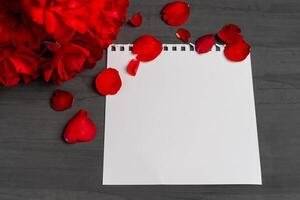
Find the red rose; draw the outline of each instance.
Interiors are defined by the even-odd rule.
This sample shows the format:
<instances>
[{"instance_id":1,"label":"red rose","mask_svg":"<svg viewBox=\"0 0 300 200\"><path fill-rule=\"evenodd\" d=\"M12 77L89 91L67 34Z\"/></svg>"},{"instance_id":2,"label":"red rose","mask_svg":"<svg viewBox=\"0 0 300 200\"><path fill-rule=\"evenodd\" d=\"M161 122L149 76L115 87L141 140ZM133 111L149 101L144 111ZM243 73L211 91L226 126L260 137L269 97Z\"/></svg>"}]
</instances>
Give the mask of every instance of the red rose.
<instances>
[{"instance_id":1,"label":"red rose","mask_svg":"<svg viewBox=\"0 0 300 200\"><path fill-rule=\"evenodd\" d=\"M33 63L39 62L39 65L34 64L31 69L35 72L24 72L19 70L23 67L20 62L12 64L2 60L1 70L1 84L8 86L12 86L17 84L22 79L27 83L38 76L38 70L43 73L46 81L51 79L58 84L73 77L85 68L92 68L102 56L102 50L110 44L116 37L121 25L125 23L127 14L128 0L9 0L0 0L0 48L6 48L1 50L2 57L8 59L5 52L14 52L9 54L9 59L11 59L13 54L21 49L25 54L36 54L35 59Z\"/></svg>"},{"instance_id":2,"label":"red rose","mask_svg":"<svg viewBox=\"0 0 300 200\"><path fill-rule=\"evenodd\" d=\"M11 43L11 39L12 31L17 22L17 20L13 15L13 14L7 11L0 10L0 46L9 46Z\"/></svg>"},{"instance_id":3,"label":"red rose","mask_svg":"<svg viewBox=\"0 0 300 200\"><path fill-rule=\"evenodd\" d=\"M39 75L38 67L37 63L37 59L36 55L32 53L29 49L21 48L15 49L17 48L6 47L8 48L0 48L0 84L2 84L7 87L11 87L17 85L22 78L26 84L27 83L34 79L36 79Z\"/></svg>"},{"instance_id":4,"label":"red rose","mask_svg":"<svg viewBox=\"0 0 300 200\"><path fill-rule=\"evenodd\" d=\"M90 22L91 26L91 30L96 36L99 43L103 48L107 48L111 44L113 40L115 40L122 24L126 23L127 9L129 4L128 0L93 0L91 4L91 8L94 11L90 13L91 17Z\"/></svg>"},{"instance_id":5,"label":"red rose","mask_svg":"<svg viewBox=\"0 0 300 200\"><path fill-rule=\"evenodd\" d=\"M26 18L20 15L7 10L3 11L0 10L0 46L12 46L19 47L21 46L32 49L39 49L40 44L41 40L45 37L45 35L42 29L34 24Z\"/></svg>"},{"instance_id":6,"label":"red rose","mask_svg":"<svg viewBox=\"0 0 300 200\"><path fill-rule=\"evenodd\" d=\"M18 13L22 12L23 8L22 9L22 4L20 0L0 0L0 9L12 11L16 13Z\"/></svg>"},{"instance_id":7,"label":"red rose","mask_svg":"<svg viewBox=\"0 0 300 200\"><path fill-rule=\"evenodd\" d=\"M72 39L72 43L78 44L79 45L89 50L90 53L87 61L86 66L88 68L93 68L98 60L102 58L103 54L103 49L101 45L97 41L97 36L92 33L87 33L83 35L81 34L76 34Z\"/></svg>"},{"instance_id":8,"label":"red rose","mask_svg":"<svg viewBox=\"0 0 300 200\"><path fill-rule=\"evenodd\" d=\"M85 48L77 44L71 43L62 46L56 43L48 43L46 49L48 50L48 54L52 54L52 58L45 61L45 59L42 60L45 81L50 81L51 77L56 84L61 84L61 82L68 80L74 77L77 73L82 71L87 60L89 56L89 51Z\"/></svg>"},{"instance_id":9,"label":"red rose","mask_svg":"<svg viewBox=\"0 0 300 200\"><path fill-rule=\"evenodd\" d=\"M88 24L90 13L93 10L88 7L91 3L92 0L68 0L60 1L38 0L22 0L23 5L25 10L30 16L32 20L36 23L40 25L44 25L47 33L51 35L57 40L64 43L71 39L76 30L77 32L84 33L88 31Z\"/></svg>"},{"instance_id":10,"label":"red rose","mask_svg":"<svg viewBox=\"0 0 300 200\"><path fill-rule=\"evenodd\" d=\"M62 43L66 43L73 37L76 32L83 34L88 32L92 32L97 35L97 40L101 46L106 47L115 39L121 25L125 22L126 18L128 4L128 0L67 0L61 1L39 0L22 0L23 6L34 22L44 26L47 33L51 35L56 40Z\"/></svg>"}]
</instances>

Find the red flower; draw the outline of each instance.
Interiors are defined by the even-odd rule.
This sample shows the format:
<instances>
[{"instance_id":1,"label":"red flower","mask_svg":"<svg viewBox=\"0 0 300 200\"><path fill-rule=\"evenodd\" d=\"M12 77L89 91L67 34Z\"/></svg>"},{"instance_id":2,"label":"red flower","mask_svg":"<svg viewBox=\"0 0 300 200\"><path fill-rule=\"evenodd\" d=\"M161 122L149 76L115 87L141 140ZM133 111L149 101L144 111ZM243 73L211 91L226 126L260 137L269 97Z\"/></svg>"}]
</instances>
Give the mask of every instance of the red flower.
<instances>
[{"instance_id":1,"label":"red flower","mask_svg":"<svg viewBox=\"0 0 300 200\"><path fill-rule=\"evenodd\" d=\"M60 1L38 0L22 0L24 8L30 16L32 20L40 25L44 25L47 33L53 36L57 40L64 42L68 41L71 38L75 31L82 33L88 32L88 26L89 16L90 10L88 6L91 4L91 0L68 0Z\"/></svg>"},{"instance_id":2,"label":"red flower","mask_svg":"<svg viewBox=\"0 0 300 200\"><path fill-rule=\"evenodd\" d=\"M45 27L46 32L52 36L56 40L61 43L67 43L73 36L77 32L81 34L92 32L97 35L98 42L104 47L110 44L116 37L121 25L125 22L126 18L128 4L128 0L54 0L56 1L48 0L22 0L23 6L34 22Z\"/></svg>"},{"instance_id":3,"label":"red flower","mask_svg":"<svg viewBox=\"0 0 300 200\"><path fill-rule=\"evenodd\" d=\"M90 141L94 139L96 135L96 126L93 121L89 118L87 111L86 111L82 109L72 118L71 118L66 127L64 131L64 139L67 143L72 144L78 142L86 142Z\"/></svg>"},{"instance_id":4,"label":"red flower","mask_svg":"<svg viewBox=\"0 0 300 200\"><path fill-rule=\"evenodd\" d=\"M245 42L245 41L242 40L236 43L230 44L229 44L225 47L224 54L226 57L228 59L235 62L238 62L243 60L249 55L250 51L250 45Z\"/></svg>"},{"instance_id":5,"label":"red flower","mask_svg":"<svg viewBox=\"0 0 300 200\"><path fill-rule=\"evenodd\" d=\"M179 26L185 23L189 17L190 11L189 4L185 2L179 1L176 1L166 4L162 10L162 17L164 21L168 24L172 26Z\"/></svg>"},{"instance_id":6,"label":"red flower","mask_svg":"<svg viewBox=\"0 0 300 200\"><path fill-rule=\"evenodd\" d=\"M150 61L154 59L161 53L162 49L162 43L154 37L150 35L144 35L135 41L133 45L132 52L133 54L137 54L137 59L144 62Z\"/></svg>"},{"instance_id":7,"label":"red flower","mask_svg":"<svg viewBox=\"0 0 300 200\"><path fill-rule=\"evenodd\" d=\"M39 48L42 37L44 37L43 32L41 29L31 22L26 18L25 18L20 15L7 10L0 10L0 46L11 46L20 47L22 46L28 48L34 49L38 49Z\"/></svg>"},{"instance_id":8,"label":"red flower","mask_svg":"<svg viewBox=\"0 0 300 200\"><path fill-rule=\"evenodd\" d=\"M237 25L233 24L227 24L229 25L225 25L218 33L218 38L222 40L224 43L229 44L235 43L241 40L243 40L243 38L240 34L241 30Z\"/></svg>"},{"instance_id":9,"label":"red flower","mask_svg":"<svg viewBox=\"0 0 300 200\"><path fill-rule=\"evenodd\" d=\"M130 75L135 76L139 67L140 61L135 59L132 59L129 63L127 67L127 71Z\"/></svg>"},{"instance_id":10,"label":"red flower","mask_svg":"<svg viewBox=\"0 0 300 200\"><path fill-rule=\"evenodd\" d=\"M63 111L70 108L73 105L74 99L73 95L69 92L57 89L58 90L55 90L51 98L51 107L56 111Z\"/></svg>"},{"instance_id":11,"label":"red flower","mask_svg":"<svg viewBox=\"0 0 300 200\"><path fill-rule=\"evenodd\" d=\"M176 33L177 38L185 43L189 43L189 41L191 36L189 31L183 28L179 29L178 30Z\"/></svg>"},{"instance_id":12,"label":"red flower","mask_svg":"<svg viewBox=\"0 0 300 200\"><path fill-rule=\"evenodd\" d=\"M9 10L13 12L19 13L23 11L22 4L20 0L0 0L0 9Z\"/></svg>"},{"instance_id":13,"label":"red flower","mask_svg":"<svg viewBox=\"0 0 300 200\"><path fill-rule=\"evenodd\" d=\"M122 83L119 73L116 69L112 68L109 68L105 69L101 72L100 72L96 78L95 83L96 88L98 92L102 95L106 96L107 95L115 95L120 89L122 85Z\"/></svg>"},{"instance_id":14,"label":"red flower","mask_svg":"<svg viewBox=\"0 0 300 200\"><path fill-rule=\"evenodd\" d=\"M126 19L128 4L128 0L93 0L90 7L93 12L90 13L91 17L90 21L91 27L90 33L91 32L96 35L98 43L104 48L108 47L116 37L120 29L121 25L125 23Z\"/></svg>"},{"instance_id":15,"label":"red flower","mask_svg":"<svg viewBox=\"0 0 300 200\"><path fill-rule=\"evenodd\" d=\"M51 77L56 84L61 84L61 82L68 80L76 76L77 73L81 72L84 68L85 64L89 57L89 51L85 48L81 46L74 43L70 43L62 46L56 43L47 43L46 48L53 57L42 61L41 65L43 65L44 77L45 81L50 81Z\"/></svg>"},{"instance_id":16,"label":"red flower","mask_svg":"<svg viewBox=\"0 0 300 200\"><path fill-rule=\"evenodd\" d=\"M211 51L211 50L215 43L215 39L214 35L210 34L209 35L205 35L197 39L197 41L195 43L195 48L196 52L200 54L202 53L206 53L210 51Z\"/></svg>"},{"instance_id":17,"label":"red flower","mask_svg":"<svg viewBox=\"0 0 300 200\"><path fill-rule=\"evenodd\" d=\"M137 27L141 26L143 19L142 15L140 14L142 13L137 12L139 13L137 13L128 20L128 23L135 27Z\"/></svg>"},{"instance_id":18,"label":"red flower","mask_svg":"<svg viewBox=\"0 0 300 200\"><path fill-rule=\"evenodd\" d=\"M98 60L102 57L102 49L108 46L116 38L121 26L126 20L128 0L9 0L11 1L0 0L0 46L2 55L6 63L0 66L1 76L0 83L9 86L16 85L22 78L26 84L38 76L38 71L42 72L46 81L53 79L56 84L60 84L63 81L73 78L76 74L84 69L93 67ZM19 55L19 49L22 49L22 54L32 54L35 58L30 69L35 72L24 72L19 70L25 68L19 63L14 65L7 61L7 52L12 52L10 54L15 54L17 49ZM9 61L14 55L10 55ZM0 62L4 62L2 58ZM39 61L39 65L35 64Z\"/></svg>"},{"instance_id":19,"label":"red flower","mask_svg":"<svg viewBox=\"0 0 300 200\"><path fill-rule=\"evenodd\" d=\"M2 84L7 87L11 87L17 85L21 79L23 79L25 83L29 83L31 80L36 79L39 75L38 67L37 62L37 56L32 52L28 49L24 48L21 47L16 49L17 48L6 47L8 48L0 48L0 84Z\"/></svg>"},{"instance_id":20,"label":"red flower","mask_svg":"<svg viewBox=\"0 0 300 200\"><path fill-rule=\"evenodd\" d=\"M89 56L86 65L87 68L93 68L98 60L102 58L103 54L103 47L98 43L95 35L91 33L88 33L83 35L81 34L75 34L73 38L72 39L72 43L76 44L85 48L89 50Z\"/></svg>"},{"instance_id":21,"label":"red flower","mask_svg":"<svg viewBox=\"0 0 300 200\"><path fill-rule=\"evenodd\" d=\"M11 43L12 39L12 31L14 28L17 22L17 20L13 15L13 14L9 12L4 10L0 10L0 46L9 46Z\"/></svg>"}]
</instances>

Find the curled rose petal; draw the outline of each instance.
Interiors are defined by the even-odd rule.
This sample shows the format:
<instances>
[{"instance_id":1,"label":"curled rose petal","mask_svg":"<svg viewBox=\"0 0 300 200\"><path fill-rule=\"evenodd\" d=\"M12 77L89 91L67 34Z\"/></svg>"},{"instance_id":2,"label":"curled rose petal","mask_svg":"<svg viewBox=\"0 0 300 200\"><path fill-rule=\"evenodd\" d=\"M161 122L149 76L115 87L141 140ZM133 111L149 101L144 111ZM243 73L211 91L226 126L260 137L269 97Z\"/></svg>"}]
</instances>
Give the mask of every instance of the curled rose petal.
<instances>
[{"instance_id":1,"label":"curled rose petal","mask_svg":"<svg viewBox=\"0 0 300 200\"><path fill-rule=\"evenodd\" d=\"M143 18L141 14L142 13L137 12L139 13L134 14L134 16L128 20L128 23L135 27L138 27L142 25Z\"/></svg>"},{"instance_id":2,"label":"curled rose petal","mask_svg":"<svg viewBox=\"0 0 300 200\"><path fill-rule=\"evenodd\" d=\"M116 69L112 68L107 68L100 72L96 78L95 85L97 90L100 94L105 96L108 95L115 95L120 89L122 85L122 82L119 73Z\"/></svg>"},{"instance_id":3,"label":"curled rose petal","mask_svg":"<svg viewBox=\"0 0 300 200\"><path fill-rule=\"evenodd\" d=\"M140 61L135 59L132 59L129 63L127 67L127 71L130 75L135 76L139 67Z\"/></svg>"},{"instance_id":4,"label":"curled rose petal","mask_svg":"<svg viewBox=\"0 0 300 200\"><path fill-rule=\"evenodd\" d=\"M61 90L57 89L59 90L55 90L52 96L50 102L51 100L51 106L53 110L58 111L63 111L70 108L73 105L74 99L73 95L69 92Z\"/></svg>"},{"instance_id":5,"label":"curled rose petal","mask_svg":"<svg viewBox=\"0 0 300 200\"><path fill-rule=\"evenodd\" d=\"M243 40L243 38L241 34L241 30L237 25L233 24L227 24L229 25L225 25L217 34L218 38L224 42L224 43L229 44L235 43L241 40Z\"/></svg>"},{"instance_id":6,"label":"curled rose petal","mask_svg":"<svg viewBox=\"0 0 300 200\"><path fill-rule=\"evenodd\" d=\"M153 60L161 53L162 49L162 43L154 37L151 35L144 35L135 41L133 45L132 52L133 54L137 54L137 56L136 58L141 61L145 62Z\"/></svg>"},{"instance_id":7,"label":"curled rose petal","mask_svg":"<svg viewBox=\"0 0 300 200\"><path fill-rule=\"evenodd\" d=\"M229 44L225 47L224 54L226 58L232 61L237 62L244 60L248 55L250 52L250 45L245 42L243 40L233 44Z\"/></svg>"},{"instance_id":8,"label":"curled rose petal","mask_svg":"<svg viewBox=\"0 0 300 200\"><path fill-rule=\"evenodd\" d=\"M179 29L176 33L177 38L185 43L188 43L190 39L191 36L189 31L183 28Z\"/></svg>"},{"instance_id":9,"label":"curled rose petal","mask_svg":"<svg viewBox=\"0 0 300 200\"><path fill-rule=\"evenodd\" d=\"M87 111L86 111L82 109L76 113L76 115L71 118L66 127L64 131L64 139L67 143L72 144L78 142L85 142L90 141L94 139L96 135L96 126L93 121L89 118Z\"/></svg>"},{"instance_id":10,"label":"curled rose petal","mask_svg":"<svg viewBox=\"0 0 300 200\"><path fill-rule=\"evenodd\" d=\"M197 41L195 43L195 48L196 52L200 54L202 53L206 53L210 51L211 51L212 48L215 43L215 39L214 35L210 34L209 35L205 35L197 39Z\"/></svg>"},{"instance_id":11,"label":"curled rose petal","mask_svg":"<svg viewBox=\"0 0 300 200\"><path fill-rule=\"evenodd\" d=\"M175 1L170 3L169 3L164 6L161 12L162 14L162 19L168 24L172 26L179 26L185 23L189 17L190 12L190 8L188 3L180 1Z\"/></svg>"}]
</instances>

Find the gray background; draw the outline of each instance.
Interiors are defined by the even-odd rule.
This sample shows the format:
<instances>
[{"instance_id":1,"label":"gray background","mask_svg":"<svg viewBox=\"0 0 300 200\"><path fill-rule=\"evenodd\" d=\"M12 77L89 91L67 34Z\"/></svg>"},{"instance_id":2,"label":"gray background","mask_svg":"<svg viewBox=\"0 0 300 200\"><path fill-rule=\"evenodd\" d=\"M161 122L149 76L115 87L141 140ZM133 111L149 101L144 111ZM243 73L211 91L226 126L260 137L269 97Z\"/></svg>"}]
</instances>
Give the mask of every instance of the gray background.
<instances>
[{"instance_id":1,"label":"gray background","mask_svg":"<svg viewBox=\"0 0 300 200\"><path fill-rule=\"evenodd\" d=\"M101 60L93 70L83 72L76 78L63 84L61 88L73 92L76 96L76 103L70 110L63 112L54 112L49 106L49 99L56 86L39 81L34 82L28 86L20 85L11 89L0 88L0 200L49 199L75 200L80 199L138 200L145 199L161 200L182 199L224 200L228 199L249 200L293 200L300 199L300 62L300 0L242 0L191 0L191 17L183 27L190 29L193 40L204 34L217 32L219 28L228 23L235 23L241 26L244 36L252 46L252 64L262 169L263 179L263 186L101 186L103 149L104 112L105 98L98 95L92 86L95 75L105 66L105 59ZM129 9L129 15L140 10L144 16L144 26L135 29L125 25L116 41L120 43L128 43L134 41L138 36L148 33L153 34L165 43L178 43L174 35L177 29L166 25L160 20L159 13L166 0L133 0ZM93 142L71 145L67 145L60 139L64 126L69 118L75 114L79 108L86 108L98 127L97 137Z\"/></svg>"}]
</instances>

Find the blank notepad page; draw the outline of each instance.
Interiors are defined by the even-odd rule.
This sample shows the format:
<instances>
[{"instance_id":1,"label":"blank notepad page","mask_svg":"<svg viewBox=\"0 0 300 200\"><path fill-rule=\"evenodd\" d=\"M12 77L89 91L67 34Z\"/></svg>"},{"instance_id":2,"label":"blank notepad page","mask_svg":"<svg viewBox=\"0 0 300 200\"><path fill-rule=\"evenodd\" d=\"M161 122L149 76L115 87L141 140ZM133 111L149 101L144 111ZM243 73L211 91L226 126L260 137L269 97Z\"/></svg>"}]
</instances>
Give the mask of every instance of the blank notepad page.
<instances>
[{"instance_id":1,"label":"blank notepad page","mask_svg":"<svg viewBox=\"0 0 300 200\"><path fill-rule=\"evenodd\" d=\"M230 62L224 57L222 47L219 52L215 49L208 53L199 55L188 45L176 45L168 44L159 56L153 61L141 64L135 77L129 75L126 71L127 63L134 57L130 50L130 45L113 45L108 48L107 66L118 68L123 84L121 89L116 96L106 96L105 130L103 180L103 184L108 185L190 184L261 184L261 174L253 90L250 55L242 62Z\"/></svg>"}]
</instances>

